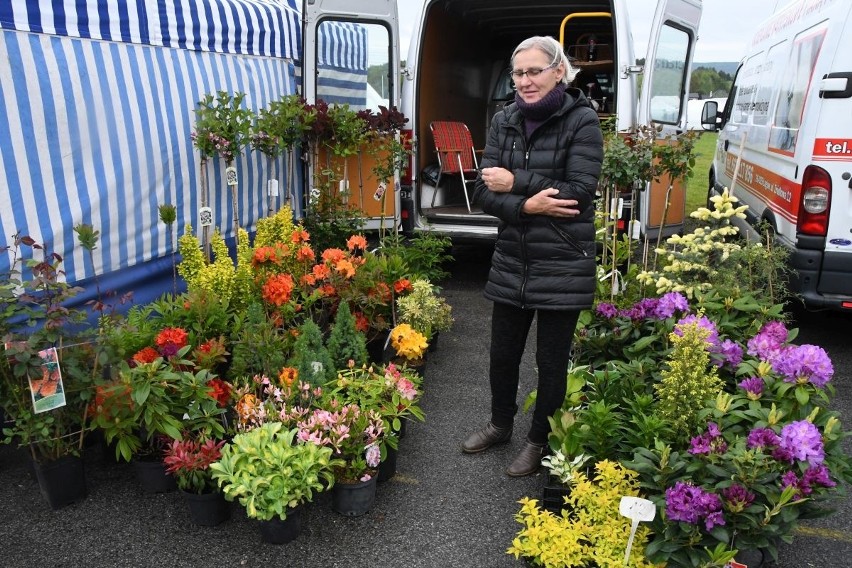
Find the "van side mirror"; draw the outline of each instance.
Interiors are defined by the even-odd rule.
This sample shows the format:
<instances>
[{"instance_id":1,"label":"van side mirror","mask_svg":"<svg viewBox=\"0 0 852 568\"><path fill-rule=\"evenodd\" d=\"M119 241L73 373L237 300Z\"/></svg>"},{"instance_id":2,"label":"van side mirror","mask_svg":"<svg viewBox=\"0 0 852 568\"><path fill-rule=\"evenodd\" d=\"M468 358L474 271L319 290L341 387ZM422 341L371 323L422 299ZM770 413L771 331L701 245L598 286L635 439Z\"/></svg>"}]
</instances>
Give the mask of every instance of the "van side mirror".
<instances>
[{"instance_id":1,"label":"van side mirror","mask_svg":"<svg viewBox=\"0 0 852 568\"><path fill-rule=\"evenodd\" d=\"M701 117L701 125L705 130L714 131L718 129L719 120L718 113L718 101L708 101L703 105Z\"/></svg>"}]
</instances>

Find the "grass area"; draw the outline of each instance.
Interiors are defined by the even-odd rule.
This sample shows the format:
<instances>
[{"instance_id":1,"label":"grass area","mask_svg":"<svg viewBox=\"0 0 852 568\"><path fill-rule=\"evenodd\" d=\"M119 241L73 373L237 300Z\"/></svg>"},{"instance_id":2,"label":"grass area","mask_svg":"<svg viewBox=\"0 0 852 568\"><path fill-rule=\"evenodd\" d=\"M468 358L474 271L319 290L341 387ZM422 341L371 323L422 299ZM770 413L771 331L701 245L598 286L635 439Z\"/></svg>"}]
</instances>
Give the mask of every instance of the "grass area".
<instances>
[{"instance_id":1,"label":"grass area","mask_svg":"<svg viewBox=\"0 0 852 568\"><path fill-rule=\"evenodd\" d=\"M715 147L718 134L714 132L702 132L694 147L696 158L695 164L692 175L688 181L686 197L686 211L687 215L700 207L706 207L708 186L708 174L713 158L715 151Z\"/></svg>"}]
</instances>

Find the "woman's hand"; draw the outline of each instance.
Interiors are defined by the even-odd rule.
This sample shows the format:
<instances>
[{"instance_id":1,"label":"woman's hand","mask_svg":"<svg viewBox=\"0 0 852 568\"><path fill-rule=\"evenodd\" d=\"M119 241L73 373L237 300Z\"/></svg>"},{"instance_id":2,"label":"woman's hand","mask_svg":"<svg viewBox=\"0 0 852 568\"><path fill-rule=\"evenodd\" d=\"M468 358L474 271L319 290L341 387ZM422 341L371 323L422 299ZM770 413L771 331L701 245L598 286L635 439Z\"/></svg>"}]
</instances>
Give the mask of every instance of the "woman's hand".
<instances>
[{"instance_id":1,"label":"woman's hand","mask_svg":"<svg viewBox=\"0 0 852 568\"><path fill-rule=\"evenodd\" d=\"M514 174L509 170L499 167L490 167L481 170L481 179L489 190L496 193L507 193L511 191L514 183Z\"/></svg>"},{"instance_id":2,"label":"woman's hand","mask_svg":"<svg viewBox=\"0 0 852 568\"><path fill-rule=\"evenodd\" d=\"M578 203L578 200L568 199L562 199L553 197L559 195L559 190L555 188L549 188L539 192L525 201L523 207L523 213L534 215L543 215L561 218L570 218L578 216L580 211L574 208Z\"/></svg>"}]
</instances>

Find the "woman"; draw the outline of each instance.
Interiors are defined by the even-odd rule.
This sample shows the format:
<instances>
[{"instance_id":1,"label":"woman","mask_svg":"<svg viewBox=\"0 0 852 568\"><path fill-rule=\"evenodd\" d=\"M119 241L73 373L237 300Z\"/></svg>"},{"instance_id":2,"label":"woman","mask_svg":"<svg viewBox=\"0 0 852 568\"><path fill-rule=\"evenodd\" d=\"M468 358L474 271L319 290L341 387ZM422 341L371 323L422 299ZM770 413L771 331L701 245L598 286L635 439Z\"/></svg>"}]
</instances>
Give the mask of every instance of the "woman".
<instances>
[{"instance_id":1,"label":"woman","mask_svg":"<svg viewBox=\"0 0 852 568\"><path fill-rule=\"evenodd\" d=\"M493 302L490 356L491 418L484 428L470 435L462 444L462 451L474 454L511 439L517 403L520 364L532 319L537 316L537 345L538 389L532 424L521 449L507 471L510 476L525 476L537 471L547 447L548 418L564 403L571 344L580 311L592 306L595 288L594 198L603 158L603 139L597 115L580 89L567 87L577 72L571 67L559 43L551 37L534 37L524 40L513 52L511 72L516 91L515 101L493 118L481 164L483 170L474 190L474 199L487 212L501 220L490 273L483 295Z\"/></svg>"}]
</instances>

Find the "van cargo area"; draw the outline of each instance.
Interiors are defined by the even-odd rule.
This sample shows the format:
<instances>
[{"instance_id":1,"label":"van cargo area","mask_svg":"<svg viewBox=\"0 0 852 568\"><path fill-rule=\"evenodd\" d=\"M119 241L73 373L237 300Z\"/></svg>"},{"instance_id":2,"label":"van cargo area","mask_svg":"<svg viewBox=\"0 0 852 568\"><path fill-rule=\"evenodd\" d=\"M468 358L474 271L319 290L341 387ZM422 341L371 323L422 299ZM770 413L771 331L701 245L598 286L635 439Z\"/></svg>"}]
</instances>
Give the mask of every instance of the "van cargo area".
<instances>
[{"instance_id":1,"label":"van cargo area","mask_svg":"<svg viewBox=\"0 0 852 568\"><path fill-rule=\"evenodd\" d=\"M457 121L468 125L476 151L484 148L491 117L505 105L514 100L514 93L508 72L511 52L523 40L534 35L548 35L563 40L568 56L581 71L573 83L591 95L603 119L615 106L615 15L610 1L560 2L524 2L497 0L444 0L431 3L427 9L418 48L410 51L417 58L406 63L416 68L416 93L412 127L418 147L411 174L421 190L412 192L418 202L412 204L429 223L458 222L469 225L496 226L496 219L483 213L474 204L469 212L465 202L461 178L445 176L437 183L438 164L430 124L434 121Z\"/></svg>"}]
</instances>

